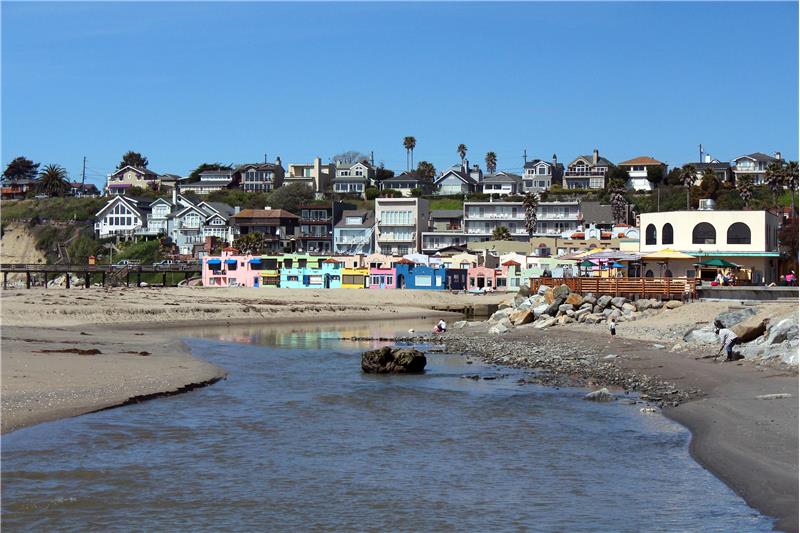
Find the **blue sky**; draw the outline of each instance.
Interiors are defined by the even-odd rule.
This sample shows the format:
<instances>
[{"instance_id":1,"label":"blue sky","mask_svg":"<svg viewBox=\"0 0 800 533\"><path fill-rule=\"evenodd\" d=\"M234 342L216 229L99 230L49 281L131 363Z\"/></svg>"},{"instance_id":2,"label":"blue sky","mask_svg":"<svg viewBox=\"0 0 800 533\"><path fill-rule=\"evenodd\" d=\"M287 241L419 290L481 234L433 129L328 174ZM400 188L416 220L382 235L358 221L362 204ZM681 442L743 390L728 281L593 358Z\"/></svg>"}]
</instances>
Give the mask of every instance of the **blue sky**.
<instances>
[{"instance_id":1,"label":"blue sky","mask_svg":"<svg viewBox=\"0 0 800 533\"><path fill-rule=\"evenodd\" d=\"M280 155L283 162L304 162L351 149L373 154L395 171L405 169L404 135L417 137L415 160L430 160L438 170L458 161L456 145L466 143L473 164L491 150L498 154L498 168L519 172L524 148L530 158L557 155L563 162L596 148L613 162L648 154L674 165L696 160L699 142L715 157L725 160L756 150L798 159L798 3L412 3L2 3L2 164L21 154L43 163L59 163L78 179L83 155L88 156L88 178L99 184L129 148L144 153L155 171L185 174L202 162L253 162Z\"/></svg>"}]
</instances>

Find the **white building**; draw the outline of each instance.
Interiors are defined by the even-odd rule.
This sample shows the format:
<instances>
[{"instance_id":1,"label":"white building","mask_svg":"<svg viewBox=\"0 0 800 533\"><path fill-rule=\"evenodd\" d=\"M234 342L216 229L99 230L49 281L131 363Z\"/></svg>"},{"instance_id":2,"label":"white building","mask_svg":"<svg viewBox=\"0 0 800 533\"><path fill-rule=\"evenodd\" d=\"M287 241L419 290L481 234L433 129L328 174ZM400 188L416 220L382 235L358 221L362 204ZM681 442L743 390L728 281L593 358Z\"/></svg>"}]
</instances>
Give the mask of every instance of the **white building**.
<instances>
[{"instance_id":1,"label":"white building","mask_svg":"<svg viewBox=\"0 0 800 533\"><path fill-rule=\"evenodd\" d=\"M628 190L643 191L651 191L653 188L653 184L648 178L648 172L654 171L648 169L660 169L662 176L666 176L666 164L648 156L641 156L619 163L619 167L628 173L629 178L625 185Z\"/></svg>"},{"instance_id":2,"label":"white building","mask_svg":"<svg viewBox=\"0 0 800 533\"><path fill-rule=\"evenodd\" d=\"M95 221L94 228L96 236L100 239L115 236L132 236L137 231L147 227L147 220L150 208L150 200L143 200L128 196L120 195L110 199L102 209L95 214Z\"/></svg>"},{"instance_id":3,"label":"white building","mask_svg":"<svg viewBox=\"0 0 800 533\"><path fill-rule=\"evenodd\" d=\"M521 193L522 189L522 179L519 175L503 172L499 172L495 174L485 176L482 183L482 192L486 194L496 194L502 196L515 195Z\"/></svg>"},{"instance_id":4,"label":"white building","mask_svg":"<svg viewBox=\"0 0 800 533\"><path fill-rule=\"evenodd\" d=\"M732 211L698 210L640 214L640 231L639 251L646 254L669 248L695 256L693 260L672 260L668 262L648 261L642 270L645 276L660 276L665 275L713 278L716 269L699 269L696 265L708 259L720 258L743 267L737 275L740 279L748 278L757 284L775 281L779 256L778 241L779 218L768 211Z\"/></svg>"},{"instance_id":5,"label":"white building","mask_svg":"<svg viewBox=\"0 0 800 533\"><path fill-rule=\"evenodd\" d=\"M747 175L751 177L754 185L762 185L766 184L766 173L768 165L772 163L782 163L783 161L780 152L776 152L774 157L758 152L738 157L733 160L733 173L735 179Z\"/></svg>"},{"instance_id":6,"label":"white building","mask_svg":"<svg viewBox=\"0 0 800 533\"><path fill-rule=\"evenodd\" d=\"M553 153L552 162L545 161L540 159L535 159L524 164L524 170L522 178L522 192L526 193L531 192L541 192L549 189L554 185L562 186L562 178L564 171L564 165L558 162L556 154Z\"/></svg>"},{"instance_id":7,"label":"white building","mask_svg":"<svg viewBox=\"0 0 800 533\"><path fill-rule=\"evenodd\" d=\"M421 252L421 232L427 228L429 218L428 201L420 198L375 198L375 252L390 255L402 255Z\"/></svg>"}]
</instances>

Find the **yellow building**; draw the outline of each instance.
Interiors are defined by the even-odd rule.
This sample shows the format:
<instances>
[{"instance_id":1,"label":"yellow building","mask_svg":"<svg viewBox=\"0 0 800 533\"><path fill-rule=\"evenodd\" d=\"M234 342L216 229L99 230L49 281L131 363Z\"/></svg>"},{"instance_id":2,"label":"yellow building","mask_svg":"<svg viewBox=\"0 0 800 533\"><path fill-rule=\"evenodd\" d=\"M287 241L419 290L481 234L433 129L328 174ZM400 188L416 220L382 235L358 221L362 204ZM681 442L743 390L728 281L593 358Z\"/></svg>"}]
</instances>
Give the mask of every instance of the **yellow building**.
<instances>
[{"instance_id":1,"label":"yellow building","mask_svg":"<svg viewBox=\"0 0 800 533\"><path fill-rule=\"evenodd\" d=\"M366 288L369 280L369 269L365 267L360 268L343 268L341 274L341 288L360 289Z\"/></svg>"}]
</instances>

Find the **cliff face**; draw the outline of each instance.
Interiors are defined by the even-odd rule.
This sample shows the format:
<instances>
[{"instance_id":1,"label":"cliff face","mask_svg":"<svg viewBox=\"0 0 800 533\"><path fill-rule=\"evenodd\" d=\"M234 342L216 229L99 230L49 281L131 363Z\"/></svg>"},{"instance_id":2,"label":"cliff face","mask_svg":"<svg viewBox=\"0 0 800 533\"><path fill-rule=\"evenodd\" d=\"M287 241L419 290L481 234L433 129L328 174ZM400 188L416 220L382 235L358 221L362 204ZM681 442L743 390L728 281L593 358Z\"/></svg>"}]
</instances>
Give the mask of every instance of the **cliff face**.
<instances>
[{"instance_id":1,"label":"cliff face","mask_svg":"<svg viewBox=\"0 0 800 533\"><path fill-rule=\"evenodd\" d=\"M37 249L36 239L29 229L24 224L9 223L4 229L0 243L0 260L4 263L20 263L24 264L45 262L45 256L41 251Z\"/></svg>"}]
</instances>

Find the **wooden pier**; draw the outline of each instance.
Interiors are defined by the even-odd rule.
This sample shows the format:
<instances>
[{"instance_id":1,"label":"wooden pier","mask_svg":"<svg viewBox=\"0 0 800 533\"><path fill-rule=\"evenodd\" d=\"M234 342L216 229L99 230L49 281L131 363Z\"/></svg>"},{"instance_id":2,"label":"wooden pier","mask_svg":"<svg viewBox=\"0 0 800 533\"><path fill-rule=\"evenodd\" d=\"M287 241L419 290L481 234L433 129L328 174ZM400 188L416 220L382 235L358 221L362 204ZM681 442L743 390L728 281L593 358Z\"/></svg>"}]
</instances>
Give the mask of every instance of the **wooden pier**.
<instances>
[{"instance_id":1,"label":"wooden pier","mask_svg":"<svg viewBox=\"0 0 800 533\"><path fill-rule=\"evenodd\" d=\"M142 274L162 274L162 286L167 287L167 274L183 274L185 280L193 276L201 274L201 264L185 264L150 266L142 265L119 266L107 265L60 265L38 264L14 264L0 263L0 271L3 277L3 289L8 289L8 274L25 274L25 285L27 289L36 285L37 280L41 280L42 285L47 288L48 280L66 274L65 279L66 288L71 288L71 274L83 278L81 285L87 288L91 287L93 277L99 275L101 285L111 284L115 282L130 287L133 280L135 288L141 286Z\"/></svg>"}]
</instances>

